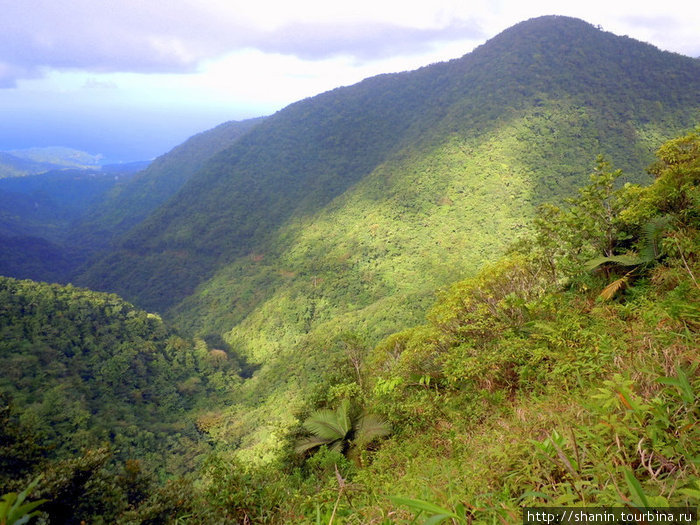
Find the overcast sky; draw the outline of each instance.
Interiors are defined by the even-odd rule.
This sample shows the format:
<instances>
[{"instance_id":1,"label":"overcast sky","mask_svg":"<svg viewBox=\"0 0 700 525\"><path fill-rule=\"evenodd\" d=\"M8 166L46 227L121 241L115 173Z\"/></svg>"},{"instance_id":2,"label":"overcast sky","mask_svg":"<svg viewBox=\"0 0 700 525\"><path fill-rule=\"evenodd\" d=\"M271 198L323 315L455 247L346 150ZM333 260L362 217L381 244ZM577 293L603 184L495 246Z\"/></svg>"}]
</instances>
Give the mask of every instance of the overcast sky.
<instances>
[{"instance_id":1,"label":"overcast sky","mask_svg":"<svg viewBox=\"0 0 700 525\"><path fill-rule=\"evenodd\" d=\"M469 1L435 0L419 2L384 0L354 0L346 3L329 0L73 0L0 0L0 150L53 145L74 147L115 161L145 159L164 153L193 134L225 121L269 114L297 100L380 73L409 70L438 61L459 57L518 21L551 13L578 17L609 31L651 43L661 49L700 57L700 1L668 3L639 0L540 1L504 0Z\"/></svg>"}]
</instances>

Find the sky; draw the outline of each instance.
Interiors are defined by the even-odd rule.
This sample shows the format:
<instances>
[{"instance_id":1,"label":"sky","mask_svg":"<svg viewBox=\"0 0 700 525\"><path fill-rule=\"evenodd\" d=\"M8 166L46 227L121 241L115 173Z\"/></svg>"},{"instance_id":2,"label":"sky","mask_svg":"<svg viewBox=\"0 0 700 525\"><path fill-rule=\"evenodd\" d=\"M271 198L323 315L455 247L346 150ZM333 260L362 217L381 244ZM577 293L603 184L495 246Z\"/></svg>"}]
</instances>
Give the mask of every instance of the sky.
<instances>
[{"instance_id":1,"label":"sky","mask_svg":"<svg viewBox=\"0 0 700 525\"><path fill-rule=\"evenodd\" d=\"M192 135L226 121L272 114L290 103L344 85L349 85L374 75L415 69L424 65L460 57L513 24L538 16L555 14L577 17L619 35L627 35L666 50L700 58L700 2L686 0L668 5L659 1L597 0L569 2L565 0L434 0L418 2L386 0L294 0L0 0L0 151L45 146L66 146L101 155L109 162L147 160L163 154Z\"/></svg>"}]
</instances>

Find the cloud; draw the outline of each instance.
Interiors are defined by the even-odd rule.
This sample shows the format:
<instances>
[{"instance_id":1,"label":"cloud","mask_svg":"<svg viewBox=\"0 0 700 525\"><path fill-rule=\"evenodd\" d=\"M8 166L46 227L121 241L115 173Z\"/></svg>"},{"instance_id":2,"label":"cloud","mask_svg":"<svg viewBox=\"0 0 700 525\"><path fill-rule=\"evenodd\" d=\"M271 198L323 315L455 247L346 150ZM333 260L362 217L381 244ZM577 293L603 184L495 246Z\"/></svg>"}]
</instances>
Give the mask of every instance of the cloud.
<instances>
[{"instance_id":1,"label":"cloud","mask_svg":"<svg viewBox=\"0 0 700 525\"><path fill-rule=\"evenodd\" d=\"M190 0L172 0L166 3L131 0L72 0L65 2L50 0L23 0L4 7L0 23L0 87L13 87L17 79L38 76L48 69L75 69L97 73L120 72L151 73L186 73L196 71L203 61L216 58L241 49L257 49L266 52L295 55L305 59L320 59L341 55L353 56L360 60L380 59L392 55L425 51L435 42L480 38L484 34L474 22L444 21L439 27L421 28L356 18L349 22L337 15L324 20L318 17L305 21L297 17L265 22L264 11L247 12L213 0L207 3Z\"/></svg>"},{"instance_id":2,"label":"cloud","mask_svg":"<svg viewBox=\"0 0 700 525\"><path fill-rule=\"evenodd\" d=\"M254 46L263 51L285 54L292 54L304 59L317 60L342 55L350 55L362 60L379 59L397 55L410 54L426 51L433 43L458 40L473 40L485 37L484 33L475 22L456 21L445 27L437 28L423 28L405 27L382 23L346 24L330 24L326 25L298 24L283 27L260 38Z\"/></svg>"},{"instance_id":3,"label":"cloud","mask_svg":"<svg viewBox=\"0 0 700 525\"><path fill-rule=\"evenodd\" d=\"M697 56L700 52L700 43L697 38L697 34L700 27L700 10L697 10L683 13L684 19L683 23L679 20L677 12L674 17L670 16L637 14L616 17L614 22L619 25L614 28L621 34L631 31L635 31L635 38L643 41L654 42L666 42L666 49L671 49L689 56Z\"/></svg>"}]
</instances>

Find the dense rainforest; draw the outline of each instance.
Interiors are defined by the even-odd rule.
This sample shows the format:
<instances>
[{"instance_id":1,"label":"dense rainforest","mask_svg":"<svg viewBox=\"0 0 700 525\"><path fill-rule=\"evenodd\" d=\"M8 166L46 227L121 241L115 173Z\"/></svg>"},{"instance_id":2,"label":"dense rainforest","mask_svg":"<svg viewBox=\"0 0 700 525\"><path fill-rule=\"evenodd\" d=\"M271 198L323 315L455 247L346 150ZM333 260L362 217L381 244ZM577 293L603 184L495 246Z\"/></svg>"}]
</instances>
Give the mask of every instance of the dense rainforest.
<instances>
[{"instance_id":1,"label":"dense rainforest","mask_svg":"<svg viewBox=\"0 0 700 525\"><path fill-rule=\"evenodd\" d=\"M409 72L376 77L293 104L264 119L226 124L195 137L106 193L71 223L61 222L60 249L86 250L80 259L42 248L51 264L37 270L56 285L29 280L34 243L17 236L5 254L23 262L0 280L1 379L0 517L30 515L42 523L518 523L522 507L538 505L694 506L698 504L698 391L700 140L696 127L700 114L700 63L565 17L543 17L518 24L462 58ZM11 220L34 228L49 243L42 221L24 222L21 208Z\"/></svg>"}]
</instances>

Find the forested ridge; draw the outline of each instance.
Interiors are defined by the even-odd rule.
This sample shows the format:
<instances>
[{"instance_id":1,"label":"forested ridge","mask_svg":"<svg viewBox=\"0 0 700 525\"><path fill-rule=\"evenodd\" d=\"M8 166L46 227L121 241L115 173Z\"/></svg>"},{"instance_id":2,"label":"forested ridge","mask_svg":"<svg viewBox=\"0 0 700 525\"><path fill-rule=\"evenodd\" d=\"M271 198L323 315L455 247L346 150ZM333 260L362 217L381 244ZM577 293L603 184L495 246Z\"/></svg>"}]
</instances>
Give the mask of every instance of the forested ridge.
<instances>
[{"instance_id":1,"label":"forested ridge","mask_svg":"<svg viewBox=\"0 0 700 525\"><path fill-rule=\"evenodd\" d=\"M149 166L137 175L131 184L119 187L109 194L107 198L94 205L72 226L69 236L70 243L88 247L90 251L94 252L110 248L112 243L132 227L140 222L154 210L174 195L207 159L229 146L258 123L262 118L243 120L224 123L210 130L198 134L151 162Z\"/></svg>"},{"instance_id":2,"label":"forested ridge","mask_svg":"<svg viewBox=\"0 0 700 525\"><path fill-rule=\"evenodd\" d=\"M293 237L309 233L309 223L340 200L353 197L356 189L369 191L359 197L390 206L389 213L395 217L430 198L445 205L472 190L469 184L493 183L508 191L506 180L522 185L526 195L515 195L523 209L495 228L506 232L531 215L532 206L574 191L599 152L630 173L641 174L661 141L695 124L699 107L700 64L688 57L662 52L652 46L602 31L580 20L563 17L543 17L518 24L463 57L410 72L382 75L295 103L267 118L203 165L173 199L125 236L116 250L87 269L78 280L81 285L117 292L146 308L164 313L186 298L205 299L196 287L207 286L220 270L233 269L252 254L265 253L267 262L295 249ZM498 252L498 240L489 237L486 226L483 236L484 254L474 268ZM455 233L444 240L460 244L458 223L473 222L470 216L453 218ZM429 177L433 172L435 185L415 188L413 177ZM407 218L404 228L420 231L422 223ZM487 196L469 195L473 207L482 204ZM440 210L436 207L426 210L432 216Z\"/></svg>"},{"instance_id":3,"label":"forested ridge","mask_svg":"<svg viewBox=\"0 0 700 525\"><path fill-rule=\"evenodd\" d=\"M697 62L565 17L543 17L518 24L462 58L409 72L376 77L293 104L264 120L225 125L188 141L102 203L80 225L105 252L80 271L78 287L0 277L0 469L1 519L14 500L16 519L35 511L39 523L518 523L524 506L698 506L698 343L700 291L700 138L696 129L700 108L700 67ZM122 221L157 206L154 212L120 238ZM179 170L169 190L169 171Z\"/></svg>"}]
</instances>

